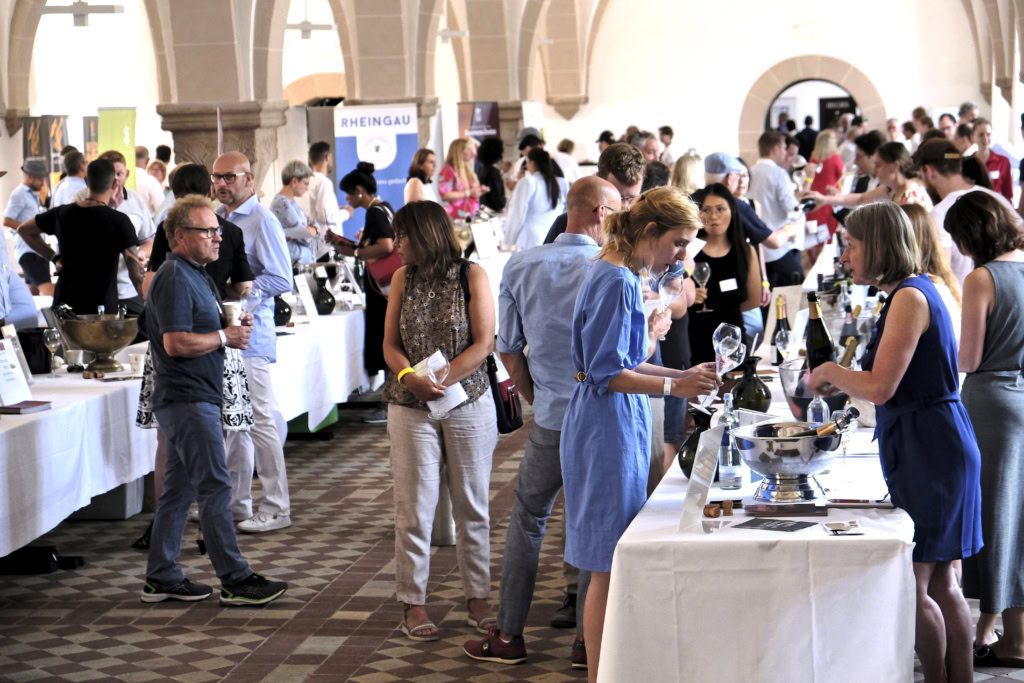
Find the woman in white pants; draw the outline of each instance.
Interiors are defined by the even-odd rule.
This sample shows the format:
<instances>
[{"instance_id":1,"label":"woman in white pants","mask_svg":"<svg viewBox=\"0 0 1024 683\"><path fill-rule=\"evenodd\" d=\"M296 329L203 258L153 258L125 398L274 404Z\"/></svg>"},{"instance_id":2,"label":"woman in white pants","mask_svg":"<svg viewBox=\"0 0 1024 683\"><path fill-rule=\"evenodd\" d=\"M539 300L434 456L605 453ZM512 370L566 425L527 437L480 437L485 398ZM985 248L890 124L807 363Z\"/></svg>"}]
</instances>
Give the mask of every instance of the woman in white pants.
<instances>
[{"instance_id":1,"label":"woman in white pants","mask_svg":"<svg viewBox=\"0 0 1024 683\"><path fill-rule=\"evenodd\" d=\"M394 483L396 538L396 595L405 607L401 630L413 641L439 640L439 631L424 609L429 571L430 538L443 464L451 497L456 530L456 549L467 605L467 623L485 634L495 620L487 600L490 592L488 488L493 451L497 441L496 415L486 370L486 357L492 350L495 331L494 305L484 269L462 260L453 225L445 210L433 201L410 202L395 215L393 225L397 249L405 265L393 275L386 317L383 350L389 371L383 394L388 404L388 427ZM468 397L440 420L430 419L426 402L438 399L458 383ZM416 373L411 367L439 350L450 361L450 372L440 383Z\"/></svg>"}]
</instances>

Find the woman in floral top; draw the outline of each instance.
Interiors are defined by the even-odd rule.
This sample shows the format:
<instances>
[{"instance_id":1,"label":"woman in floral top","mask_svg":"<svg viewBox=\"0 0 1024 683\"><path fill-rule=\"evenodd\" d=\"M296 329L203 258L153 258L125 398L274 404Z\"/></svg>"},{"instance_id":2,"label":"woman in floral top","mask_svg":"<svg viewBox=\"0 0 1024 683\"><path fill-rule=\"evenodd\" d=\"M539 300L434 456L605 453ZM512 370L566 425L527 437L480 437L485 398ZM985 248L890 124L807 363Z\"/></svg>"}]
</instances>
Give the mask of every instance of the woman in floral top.
<instances>
[{"instance_id":1,"label":"woman in floral top","mask_svg":"<svg viewBox=\"0 0 1024 683\"><path fill-rule=\"evenodd\" d=\"M475 144L466 139L460 138L451 143L445 163L439 174L439 184L438 188L441 198L448 213L453 218L467 218L476 214L479 208L479 197L488 192L490 188L481 185L473 169L473 159L475 155Z\"/></svg>"}]
</instances>

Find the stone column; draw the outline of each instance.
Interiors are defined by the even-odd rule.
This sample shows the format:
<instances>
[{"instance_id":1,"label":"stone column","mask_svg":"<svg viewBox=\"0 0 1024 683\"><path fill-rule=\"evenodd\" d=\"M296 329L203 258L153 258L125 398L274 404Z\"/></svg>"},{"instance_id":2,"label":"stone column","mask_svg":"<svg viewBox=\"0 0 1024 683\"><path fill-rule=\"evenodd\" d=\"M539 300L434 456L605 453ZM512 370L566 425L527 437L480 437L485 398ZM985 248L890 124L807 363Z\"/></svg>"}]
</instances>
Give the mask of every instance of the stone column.
<instances>
[{"instance_id":1,"label":"stone column","mask_svg":"<svg viewBox=\"0 0 1024 683\"><path fill-rule=\"evenodd\" d=\"M499 134L504 144L504 160L516 160L519 156L518 146L519 140L519 133L523 127L522 101L504 101L498 103L499 113Z\"/></svg>"},{"instance_id":2,"label":"stone column","mask_svg":"<svg viewBox=\"0 0 1024 683\"><path fill-rule=\"evenodd\" d=\"M277 157L277 128L285 123L285 113L289 104L284 100L232 102L220 105L225 151L240 151L249 158L254 176L254 187L259 188L271 164ZM210 168L218 155L217 134L217 104L163 104L156 107L162 118L162 128L173 134L173 149L176 163L200 163Z\"/></svg>"}]
</instances>

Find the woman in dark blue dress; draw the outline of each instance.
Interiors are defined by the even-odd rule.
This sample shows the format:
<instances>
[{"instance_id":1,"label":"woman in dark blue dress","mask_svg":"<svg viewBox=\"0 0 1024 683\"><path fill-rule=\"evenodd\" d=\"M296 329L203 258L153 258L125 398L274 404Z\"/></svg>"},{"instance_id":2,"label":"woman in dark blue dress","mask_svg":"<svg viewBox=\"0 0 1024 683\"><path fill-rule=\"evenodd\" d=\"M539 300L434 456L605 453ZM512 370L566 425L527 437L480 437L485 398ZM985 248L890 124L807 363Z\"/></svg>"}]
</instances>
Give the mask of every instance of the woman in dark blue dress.
<instances>
[{"instance_id":1,"label":"woman in dark blue dress","mask_svg":"<svg viewBox=\"0 0 1024 683\"><path fill-rule=\"evenodd\" d=\"M876 404L877 435L883 471L895 506L905 509L915 523L913 565L917 588L916 650L927 681L973 681L972 622L969 607L956 582L951 562L974 555L982 548L981 521L980 459L975 434L959 395L956 344L950 319L941 298L928 276L920 274L919 253L912 226L904 213L893 202L880 202L856 209L846 220L849 245L841 257L857 284L874 284L890 295L862 361L863 371L851 371L830 363L817 367L808 384L816 389L827 383L848 394Z\"/></svg>"}]
</instances>

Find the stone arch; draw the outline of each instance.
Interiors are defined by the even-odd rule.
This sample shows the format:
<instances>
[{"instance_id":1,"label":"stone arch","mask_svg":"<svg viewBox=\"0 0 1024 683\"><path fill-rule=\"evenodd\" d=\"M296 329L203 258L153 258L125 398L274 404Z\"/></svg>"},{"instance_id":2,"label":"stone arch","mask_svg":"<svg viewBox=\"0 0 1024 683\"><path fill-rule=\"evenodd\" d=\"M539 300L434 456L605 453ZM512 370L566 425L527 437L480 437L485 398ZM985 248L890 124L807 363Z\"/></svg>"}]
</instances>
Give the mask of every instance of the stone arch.
<instances>
[{"instance_id":1,"label":"stone arch","mask_svg":"<svg viewBox=\"0 0 1024 683\"><path fill-rule=\"evenodd\" d=\"M263 0L255 3L253 8L252 43L252 100L274 100L283 98L282 70L284 35L290 1L286 0Z\"/></svg>"},{"instance_id":2,"label":"stone arch","mask_svg":"<svg viewBox=\"0 0 1024 683\"><path fill-rule=\"evenodd\" d=\"M283 96L291 106L300 106L315 101L328 98L346 98L346 87L345 74L340 72L321 72L319 73L309 74L293 81L283 88Z\"/></svg>"},{"instance_id":3,"label":"stone arch","mask_svg":"<svg viewBox=\"0 0 1024 683\"><path fill-rule=\"evenodd\" d=\"M886 120L884 104L880 94L867 76L851 64L835 58L821 55L803 55L782 61L765 71L752 85L745 100L740 116L738 137L740 155L746 158L757 158L757 139L764 131L765 113L777 95L792 84L804 80L817 79L829 81L845 89L857 102L865 119L877 126Z\"/></svg>"},{"instance_id":4,"label":"stone arch","mask_svg":"<svg viewBox=\"0 0 1024 683\"><path fill-rule=\"evenodd\" d=\"M46 0L17 0L12 13L8 43L7 72L8 92L6 118L6 126L9 134L13 135L21 129L23 117L29 114L29 97L32 55L38 27L41 17L40 9L46 4Z\"/></svg>"}]
</instances>

